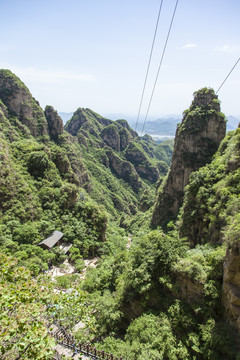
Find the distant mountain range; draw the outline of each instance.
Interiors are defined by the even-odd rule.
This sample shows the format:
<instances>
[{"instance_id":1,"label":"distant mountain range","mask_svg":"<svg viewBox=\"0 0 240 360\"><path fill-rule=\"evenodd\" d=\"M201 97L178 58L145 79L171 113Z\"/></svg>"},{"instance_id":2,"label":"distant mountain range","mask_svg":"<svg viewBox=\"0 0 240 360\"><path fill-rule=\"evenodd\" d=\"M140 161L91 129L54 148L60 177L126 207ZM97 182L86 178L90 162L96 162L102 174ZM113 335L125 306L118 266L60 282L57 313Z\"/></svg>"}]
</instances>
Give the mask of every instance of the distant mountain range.
<instances>
[{"instance_id":1,"label":"distant mountain range","mask_svg":"<svg viewBox=\"0 0 240 360\"><path fill-rule=\"evenodd\" d=\"M176 128L177 124L181 122L181 115L169 115L156 119L152 118L145 123L144 129L144 133L148 134L154 137L158 137L162 138L163 136L170 137L175 137ZM112 120L124 119L127 120L130 125L134 128L136 121L136 117L132 116L125 115L121 113L116 114L105 114L103 115ZM229 115L231 116L227 116L228 121L227 124L227 131L233 130L237 128L240 121L240 117L236 117ZM70 113L64 112L60 112L59 114L63 120L64 124L72 117L73 113L71 111ZM142 130L143 123L142 121L138 123L137 132L140 134Z\"/></svg>"}]
</instances>

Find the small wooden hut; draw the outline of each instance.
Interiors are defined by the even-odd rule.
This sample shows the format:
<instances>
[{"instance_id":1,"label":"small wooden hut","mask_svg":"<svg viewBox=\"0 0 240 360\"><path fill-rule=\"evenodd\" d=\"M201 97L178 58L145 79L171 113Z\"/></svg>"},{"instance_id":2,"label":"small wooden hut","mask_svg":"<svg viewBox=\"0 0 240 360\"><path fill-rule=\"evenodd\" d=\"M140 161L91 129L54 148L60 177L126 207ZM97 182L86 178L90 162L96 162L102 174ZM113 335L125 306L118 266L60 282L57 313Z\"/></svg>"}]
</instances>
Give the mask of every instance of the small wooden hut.
<instances>
[{"instance_id":1,"label":"small wooden hut","mask_svg":"<svg viewBox=\"0 0 240 360\"><path fill-rule=\"evenodd\" d=\"M51 250L49 249L51 249L56 245L60 246L59 245L61 244L63 236L63 233L59 231L54 231L50 236L39 243L38 245L45 249Z\"/></svg>"}]
</instances>

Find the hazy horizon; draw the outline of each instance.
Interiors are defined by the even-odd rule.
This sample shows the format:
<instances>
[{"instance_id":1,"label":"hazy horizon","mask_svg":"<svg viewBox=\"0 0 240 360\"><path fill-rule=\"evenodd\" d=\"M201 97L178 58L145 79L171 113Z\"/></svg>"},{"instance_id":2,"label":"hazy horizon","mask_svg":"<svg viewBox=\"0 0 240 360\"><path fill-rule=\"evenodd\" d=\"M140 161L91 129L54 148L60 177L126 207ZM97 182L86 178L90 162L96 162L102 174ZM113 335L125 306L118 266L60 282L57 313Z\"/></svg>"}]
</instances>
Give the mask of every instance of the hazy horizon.
<instances>
[{"instance_id":1,"label":"hazy horizon","mask_svg":"<svg viewBox=\"0 0 240 360\"><path fill-rule=\"evenodd\" d=\"M0 68L10 69L25 83L43 108L49 104L59 111L69 112L79 107L90 108L101 114L118 113L137 115L159 7L161 0L122 0L82 1L46 0L26 1L10 0L0 2L1 19L0 28L2 36L0 47ZM212 87L216 91L240 55L240 33L239 22L240 4L239 0L203 0L199 2L185 0L179 2L166 50L149 114L149 118L162 116L161 114L180 114L191 105L193 93L203 87ZM144 118L176 1L170 0L163 3L151 66L141 113L140 121ZM240 63L219 93L223 113L239 116L238 98L240 83Z\"/></svg>"}]
</instances>

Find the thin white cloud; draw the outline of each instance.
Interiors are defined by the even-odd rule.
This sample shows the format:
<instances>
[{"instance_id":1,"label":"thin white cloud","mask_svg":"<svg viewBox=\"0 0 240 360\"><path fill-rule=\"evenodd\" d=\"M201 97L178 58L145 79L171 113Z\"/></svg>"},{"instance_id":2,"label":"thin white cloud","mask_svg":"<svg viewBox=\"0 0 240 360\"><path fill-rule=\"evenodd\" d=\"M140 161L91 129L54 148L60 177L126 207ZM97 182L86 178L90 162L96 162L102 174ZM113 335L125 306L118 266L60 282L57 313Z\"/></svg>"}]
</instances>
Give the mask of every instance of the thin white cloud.
<instances>
[{"instance_id":1,"label":"thin white cloud","mask_svg":"<svg viewBox=\"0 0 240 360\"><path fill-rule=\"evenodd\" d=\"M216 46L214 49L214 51L229 53L239 52L240 50L240 46L233 46L228 44L226 45L220 46Z\"/></svg>"},{"instance_id":2,"label":"thin white cloud","mask_svg":"<svg viewBox=\"0 0 240 360\"><path fill-rule=\"evenodd\" d=\"M185 50L186 49L195 48L198 46L194 43L186 43L188 44L184 44L183 46L176 48L178 49Z\"/></svg>"},{"instance_id":3,"label":"thin white cloud","mask_svg":"<svg viewBox=\"0 0 240 360\"><path fill-rule=\"evenodd\" d=\"M59 71L60 70L42 70L31 67L21 68L22 67L10 66L1 66L1 63L0 65L1 68L7 68L9 69L18 76L25 81L31 81L45 83L57 83L65 80L82 81L93 81L94 79L93 75L80 73L75 73L63 70Z\"/></svg>"}]
</instances>

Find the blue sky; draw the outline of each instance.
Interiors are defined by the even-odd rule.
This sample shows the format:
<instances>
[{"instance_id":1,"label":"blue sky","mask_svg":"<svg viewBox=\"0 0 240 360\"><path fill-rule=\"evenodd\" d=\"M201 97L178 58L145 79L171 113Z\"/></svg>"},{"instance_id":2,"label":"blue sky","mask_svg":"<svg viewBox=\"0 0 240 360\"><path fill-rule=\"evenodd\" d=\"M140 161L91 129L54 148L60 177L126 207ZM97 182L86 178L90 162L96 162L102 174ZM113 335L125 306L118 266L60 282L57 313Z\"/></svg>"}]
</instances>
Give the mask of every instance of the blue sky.
<instances>
[{"instance_id":1,"label":"blue sky","mask_svg":"<svg viewBox=\"0 0 240 360\"><path fill-rule=\"evenodd\" d=\"M116 113L135 116L137 113L160 2L160 0L14 0L0 0L0 12L1 16L0 29L0 68L8 68L21 78L28 87L35 98L39 100L42 107L48 104L54 106L58 111L73 112L79 107L88 107L101 114ZM151 107L149 117L157 117L169 114L180 114L191 104L193 92L204 86L218 88L240 55L240 31L239 24L240 0L179 0L176 14ZM141 118L145 116L147 105L176 0L164 0L150 73L142 109ZM222 105L222 111L229 115L240 116L239 96L240 90L240 62L218 95Z\"/></svg>"}]
</instances>

